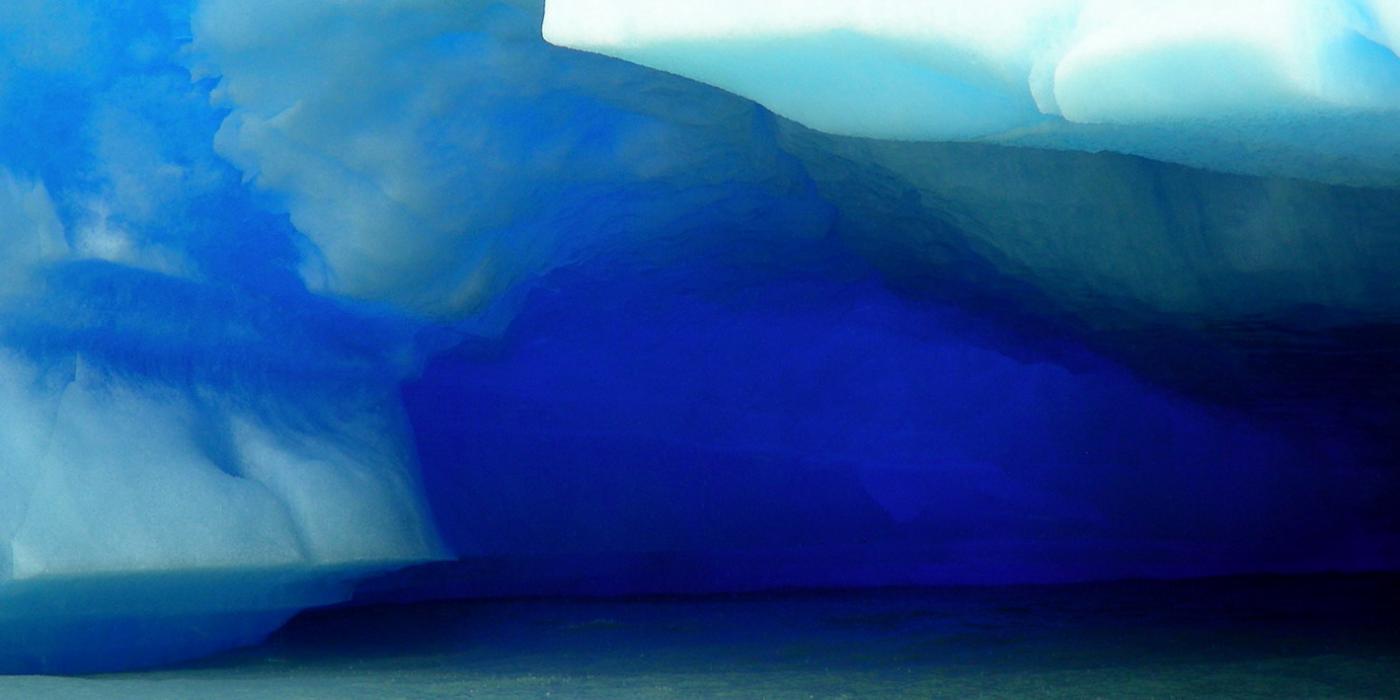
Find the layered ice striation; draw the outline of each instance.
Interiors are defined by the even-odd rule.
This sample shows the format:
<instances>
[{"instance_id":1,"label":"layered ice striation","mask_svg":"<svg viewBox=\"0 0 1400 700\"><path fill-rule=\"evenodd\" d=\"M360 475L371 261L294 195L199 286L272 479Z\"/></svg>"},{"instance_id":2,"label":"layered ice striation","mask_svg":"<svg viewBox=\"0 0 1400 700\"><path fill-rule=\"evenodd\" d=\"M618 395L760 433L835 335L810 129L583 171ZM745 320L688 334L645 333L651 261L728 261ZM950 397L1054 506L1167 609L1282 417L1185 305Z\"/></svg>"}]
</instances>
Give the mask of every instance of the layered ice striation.
<instances>
[{"instance_id":1,"label":"layered ice striation","mask_svg":"<svg viewBox=\"0 0 1400 700\"><path fill-rule=\"evenodd\" d=\"M911 2L695 3L490 0L372 3L203 0L140 4L19 2L0 11L0 671L78 671L171 661L255 640L299 609L346 599L362 577L455 554L462 564L440 579L380 579L384 595L469 594L676 592L794 586L1006 582L1394 566L1400 559L1397 398L1400 394L1400 70L1394 53L1400 10L1394 2Z\"/></svg>"}]
</instances>

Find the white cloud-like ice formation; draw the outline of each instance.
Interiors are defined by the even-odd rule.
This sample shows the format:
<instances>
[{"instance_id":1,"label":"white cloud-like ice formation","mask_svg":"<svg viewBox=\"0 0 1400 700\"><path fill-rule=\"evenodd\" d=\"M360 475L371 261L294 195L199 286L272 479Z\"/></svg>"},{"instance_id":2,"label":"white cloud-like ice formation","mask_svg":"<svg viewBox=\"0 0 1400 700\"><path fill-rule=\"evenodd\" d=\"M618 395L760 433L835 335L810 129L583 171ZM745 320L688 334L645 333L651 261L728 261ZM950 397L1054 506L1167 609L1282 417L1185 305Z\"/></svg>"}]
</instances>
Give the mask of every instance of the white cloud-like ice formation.
<instances>
[{"instance_id":1,"label":"white cloud-like ice formation","mask_svg":"<svg viewBox=\"0 0 1400 700\"><path fill-rule=\"evenodd\" d=\"M800 157L854 247L904 274L954 276L967 265L949 251L950 233L1010 278L1030 280L1059 306L1160 312L1208 321L1271 316L1314 305L1385 319L1400 306L1395 275L1395 186L1400 184L1400 2L1235 1L997 0L979 3L830 0L813 2L648 2L641 0L549 0L542 34L556 44L595 51L696 79L748 97L813 130L784 121L777 127L782 148ZM1112 151L1194 166L1185 168L1115 154L1087 155L1064 151Z\"/></svg>"},{"instance_id":2,"label":"white cloud-like ice formation","mask_svg":"<svg viewBox=\"0 0 1400 700\"><path fill-rule=\"evenodd\" d=\"M1357 184L1400 183L1400 57L1400 4L1394 1L1238 0L998 0L970 3L882 0L659 2L648 0L548 0L544 36L555 44L604 53L700 80L748 97L808 126L833 134L907 140L977 140L1047 147L1118 151L1235 172L1297 176Z\"/></svg>"}]
</instances>

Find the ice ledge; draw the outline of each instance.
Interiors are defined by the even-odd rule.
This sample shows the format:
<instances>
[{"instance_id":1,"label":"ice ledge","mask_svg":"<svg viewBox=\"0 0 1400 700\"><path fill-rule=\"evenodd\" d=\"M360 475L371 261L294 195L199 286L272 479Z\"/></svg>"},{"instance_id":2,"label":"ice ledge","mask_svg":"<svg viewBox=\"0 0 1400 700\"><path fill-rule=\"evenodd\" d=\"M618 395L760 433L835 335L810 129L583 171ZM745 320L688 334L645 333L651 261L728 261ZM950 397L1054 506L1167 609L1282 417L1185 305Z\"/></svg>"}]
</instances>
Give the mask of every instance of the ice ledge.
<instances>
[{"instance_id":1,"label":"ice ledge","mask_svg":"<svg viewBox=\"0 0 1400 700\"><path fill-rule=\"evenodd\" d=\"M754 100L809 127L837 135L924 141L972 140L1087 151L1110 150L1229 172L1296 177L1338 184L1395 186L1400 178L1400 1L1282 0L1264 5L1240 0L1153 2L1142 0L994 0L969 4L878 0L778 1L714 0L698 5L670 0L548 0L543 26L544 39L557 45L605 54L705 82Z\"/></svg>"},{"instance_id":2,"label":"ice ledge","mask_svg":"<svg viewBox=\"0 0 1400 700\"><path fill-rule=\"evenodd\" d=\"M413 562L366 562L338 566L238 568L144 572L116 572L78 576L48 576L20 581L0 581L0 674L79 673L119 670L177 662L244 645L257 643L301 609L348 600L356 580L373 573L396 569Z\"/></svg>"}]
</instances>

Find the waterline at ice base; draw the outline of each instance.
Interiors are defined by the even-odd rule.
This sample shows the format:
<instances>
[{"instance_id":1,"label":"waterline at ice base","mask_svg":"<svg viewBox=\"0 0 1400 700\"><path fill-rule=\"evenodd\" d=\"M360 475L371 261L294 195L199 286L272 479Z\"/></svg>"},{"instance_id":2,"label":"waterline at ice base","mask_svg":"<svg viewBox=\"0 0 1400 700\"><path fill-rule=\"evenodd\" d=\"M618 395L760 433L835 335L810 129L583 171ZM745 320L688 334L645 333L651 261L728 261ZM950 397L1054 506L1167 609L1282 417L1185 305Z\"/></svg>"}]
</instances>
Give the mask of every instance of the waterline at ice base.
<instances>
[{"instance_id":1,"label":"waterline at ice base","mask_svg":"<svg viewBox=\"0 0 1400 700\"><path fill-rule=\"evenodd\" d=\"M608 598L981 587L1259 575L1299 577L1342 601L1334 575L1363 575L1370 602L1400 557L1400 0L988 0L978 3L900 0L398 0L165 0L147 3L26 0L0 5L0 674L75 674L157 668L259 643L300 612L326 606L420 615L422 601Z\"/></svg>"}]
</instances>

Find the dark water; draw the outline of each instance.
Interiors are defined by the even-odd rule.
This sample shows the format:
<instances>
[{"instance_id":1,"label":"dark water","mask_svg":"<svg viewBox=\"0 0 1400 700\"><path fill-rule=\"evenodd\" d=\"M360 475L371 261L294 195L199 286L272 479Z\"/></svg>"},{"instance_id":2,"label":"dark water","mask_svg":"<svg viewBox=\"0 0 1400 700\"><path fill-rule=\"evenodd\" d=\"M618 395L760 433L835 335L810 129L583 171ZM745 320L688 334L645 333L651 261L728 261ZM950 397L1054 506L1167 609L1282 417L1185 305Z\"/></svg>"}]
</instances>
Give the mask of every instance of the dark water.
<instances>
[{"instance_id":1,"label":"dark water","mask_svg":"<svg viewBox=\"0 0 1400 700\"><path fill-rule=\"evenodd\" d=\"M0 681L5 697L277 697L281 698L436 697L720 697L797 698L818 697L1309 697L1400 698L1400 575L1229 578L1174 582L836 592L642 599L469 601L337 609L305 614L262 645L177 669L75 678L11 678Z\"/></svg>"}]
</instances>

